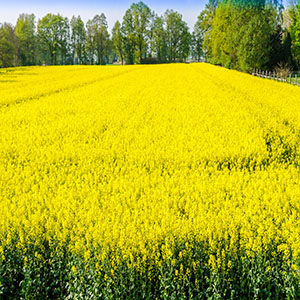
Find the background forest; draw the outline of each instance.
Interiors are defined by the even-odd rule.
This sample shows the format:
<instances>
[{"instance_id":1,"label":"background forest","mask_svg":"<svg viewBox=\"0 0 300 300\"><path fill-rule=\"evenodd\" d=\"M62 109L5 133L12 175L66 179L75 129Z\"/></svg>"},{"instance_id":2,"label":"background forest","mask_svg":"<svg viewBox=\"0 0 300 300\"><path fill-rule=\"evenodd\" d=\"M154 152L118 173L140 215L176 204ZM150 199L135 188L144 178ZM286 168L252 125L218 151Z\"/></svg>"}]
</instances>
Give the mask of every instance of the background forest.
<instances>
[{"instance_id":1,"label":"background forest","mask_svg":"<svg viewBox=\"0 0 300 300\"><path fill-rule=\"evenodd\" d=\"M37 21L34 14L21 14L15 25L7 23L0 24L0 67L38 65L97 64L101 65L115 63L130 64L183 62L188 60L197 61L207 61L211 63L248 72L255 68L266 70L272 70L280 64L293 69L298 69L300 62L300 1L292 1L285 9L280 0L209 0L204 9L199 15L192 32L180 13L168 9L162 16L158 15L142 2L132 4L125 13L122 22L117 21L109 33L106 17L103 13L84 23L80 16L73 16L71 20L59 14L48 14Z\"/></svg>"}]
</instances>

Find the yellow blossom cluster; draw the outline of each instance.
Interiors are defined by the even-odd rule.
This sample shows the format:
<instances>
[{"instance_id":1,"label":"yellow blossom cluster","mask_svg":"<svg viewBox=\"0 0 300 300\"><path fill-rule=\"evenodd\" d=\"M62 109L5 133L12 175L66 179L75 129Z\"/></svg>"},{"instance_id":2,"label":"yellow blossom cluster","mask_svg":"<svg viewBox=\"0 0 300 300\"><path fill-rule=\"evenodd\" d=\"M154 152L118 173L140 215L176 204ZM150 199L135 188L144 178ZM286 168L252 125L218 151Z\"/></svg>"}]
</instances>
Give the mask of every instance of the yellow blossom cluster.
<instances>
[{"instance_id":1,"label":"yellow blossom cluster","mask_svg":"<svg viewBox=\"0 0 300 300\"><path fill-rule=\"evenodd\" d=\"M36 67L7 69L0 72L0 255L4 258L3 248L11 243L14 234L18 235L18 249L23 250L32 240L38 246L41 241L68 243L69 250L82 253L85 261L89 260L93 248L99 260L104 259L109 251L116 251L112 268L124 259L141 269L149 258L158 267L167 259L176 267L176 259L193 253L193 241L205 242L211 251L209 261L212 268L231 268L231 261L225 262L225 255L243 249L248 256L265 251L271 245L278 245L277 251L299 257L300 251L300 109L299 87L258 78L202 63L143 66L98 66ZM181 263L175 271L176 278L189 275L200 264L196 261L186 270ZM181 241L184 247L175 257L175 241ZM225 247L219 247L225 241ZM74 265L73 272L78 272Z\"/></svg>"}]
</instances>

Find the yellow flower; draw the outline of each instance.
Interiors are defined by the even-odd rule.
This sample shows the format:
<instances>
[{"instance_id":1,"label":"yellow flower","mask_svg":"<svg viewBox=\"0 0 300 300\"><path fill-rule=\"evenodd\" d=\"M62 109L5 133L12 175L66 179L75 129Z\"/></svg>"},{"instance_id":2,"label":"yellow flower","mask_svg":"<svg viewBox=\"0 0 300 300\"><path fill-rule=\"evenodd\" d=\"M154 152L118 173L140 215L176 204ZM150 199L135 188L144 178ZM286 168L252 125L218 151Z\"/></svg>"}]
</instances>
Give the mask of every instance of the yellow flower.
<instances>
[{"instance_id":1,"label":"yellow flower","mask_svg":"<svg viewBox=\"0 0 300 300\"><path fill-rule=\"evenodd\" d=\"M242 260L273 249L274 258L281 252L288 259L298 259L300 252L300 199L299 147L300 117L299 88L200 63L145 66L104 67L100 66L28 67L13 73L0 73L0 197L1 201L0 220L0 254L3 260L5 247L15 244L27 263L28 248L34 243L37 258L43 258L46 242L53 248L56 242L57 248L49 255L53 261L67 243L67 250L83 258L87 267L96 262L99 274L109 259L113 270L123 263L144 275L148 266L154 267L153 274L167 263L176 266L175 253L184 264L186 273L201 267L194 262L197 244L208 244L209 266L213 271L231 269L232 259L241 249L245 256ZM175 274L184 274L182 263ZM75 275L77 271L74 265L71 270Z\"/></svg>"}]
</instances>

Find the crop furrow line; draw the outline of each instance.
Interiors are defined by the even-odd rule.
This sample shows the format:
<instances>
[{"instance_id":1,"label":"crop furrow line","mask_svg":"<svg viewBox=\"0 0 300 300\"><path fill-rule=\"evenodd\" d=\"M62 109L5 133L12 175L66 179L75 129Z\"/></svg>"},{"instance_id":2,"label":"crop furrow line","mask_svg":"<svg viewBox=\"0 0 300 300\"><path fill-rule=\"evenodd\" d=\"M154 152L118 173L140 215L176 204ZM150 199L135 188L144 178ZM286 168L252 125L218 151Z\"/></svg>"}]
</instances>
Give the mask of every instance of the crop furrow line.
<instances>
[{"instance_id":1,"label":"crop furrow line","mask_svg":"<svg viewBox=\"0 0 300 300\"><path fill-rule=\"evenodd\" d=\"M78 84L75 84L67 87L49 91L50 92L39 93L41 94L31 96L26 98L20 98L15 100L15 101L7 103L0 103L0 109L5 108L7 108L11 106L25 103L29 101L36 100L38 100L44 97L46 97L71 90L76 90L98 82L104 81L122 76L123 75L127 74L145 67L146 66L141 66L139 67L134 69L121 72L120 73L107 76L101 78L95 79Z\"/></svg>"}]
</instances>

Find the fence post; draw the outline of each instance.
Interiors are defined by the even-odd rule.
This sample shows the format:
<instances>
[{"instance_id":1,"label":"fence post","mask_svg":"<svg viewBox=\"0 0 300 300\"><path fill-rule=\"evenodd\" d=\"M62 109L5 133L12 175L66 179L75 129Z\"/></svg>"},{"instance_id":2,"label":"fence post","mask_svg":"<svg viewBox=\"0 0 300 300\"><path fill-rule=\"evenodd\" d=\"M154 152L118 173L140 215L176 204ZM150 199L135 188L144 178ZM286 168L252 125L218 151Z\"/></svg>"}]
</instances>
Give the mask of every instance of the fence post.
<instances>
[{"instance_id":1,"label":"fence post","mask_svg":"<svg viewBox=\"0 0 300 300\"><path fill-rule=\"evenodd\" d=\"M298 85L297 78L297 74L295 74L295 85Z\"/></svg>"},{"instance_id":2,"label":"fence post","mask_svg":"<svg viewBox=\"0 0 300 300\"><path fill-rule=\"evenodd\" d=\"M291 72L289 75L289 82L291 85Z\"/></svg>"}]
</instances>

